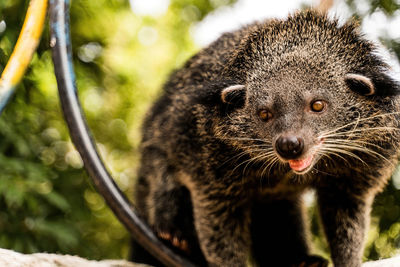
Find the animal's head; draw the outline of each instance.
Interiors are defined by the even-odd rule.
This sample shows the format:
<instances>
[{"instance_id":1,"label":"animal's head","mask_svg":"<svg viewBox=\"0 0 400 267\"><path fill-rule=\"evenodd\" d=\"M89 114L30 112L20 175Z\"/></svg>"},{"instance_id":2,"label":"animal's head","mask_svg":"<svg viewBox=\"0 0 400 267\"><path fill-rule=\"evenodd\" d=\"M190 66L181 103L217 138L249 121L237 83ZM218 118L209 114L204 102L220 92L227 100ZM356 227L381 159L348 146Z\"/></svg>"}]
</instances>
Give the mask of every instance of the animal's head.
<instances>
[{"instance_id":1,"label":"animal's head","mask_svg":"<svg viewBox=\"0 0 400 267\"><path fill-rule=\"evenodd\" d=\"M342 26L322 15L309 11L292 16L284 21L273 21L259 26L257 30L249 33L247 40L243 41L227 68L226 75L236 82L223 87L220 92L221 118L214 129L216 135L235 147L248 153L254 161L264 161L266 169L278 162L288 164L295 173L304 174L311 170L322 157L353 158L363 163L365 156L374 157L385 157L380 150L393 134L396 123L393 119L398 109L393 99L400 91L400 85L388 75L389 68L375 52L375 47L358 33L354 24L346 24Z\"/></svg>"}]
</instances>

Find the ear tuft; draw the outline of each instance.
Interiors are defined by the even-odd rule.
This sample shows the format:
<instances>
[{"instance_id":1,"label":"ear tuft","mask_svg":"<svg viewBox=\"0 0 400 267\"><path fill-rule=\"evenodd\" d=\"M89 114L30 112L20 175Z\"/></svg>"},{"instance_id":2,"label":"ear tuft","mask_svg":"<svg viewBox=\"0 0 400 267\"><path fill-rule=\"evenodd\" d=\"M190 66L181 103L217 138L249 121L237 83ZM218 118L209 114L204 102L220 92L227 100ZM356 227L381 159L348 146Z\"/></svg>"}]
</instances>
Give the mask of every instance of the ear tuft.
<instances>
[{"instance_id":1,"label":"ear tuft","mask_svg":"<svg viewBox=\"0 0 400 267\"><path fill-rule=\"evenodd\" d=\"M357 93L361 95L368 96L374 95L376 92L375 87L371 79L363 75L359 74L358 74L348 73L350 74L346 74L345 79L346 84L348 85L350 89Z\"/></svg>"},{"instance_id":2,"label":"ear tuft","mask_svg":"<svg viewBox=\"0 0 400 267\"><path fill-rule=\"evenodd\" d=\"M232 85L225 88L221 91L221 99L223 103L236 106L236 107L243 106L245 102L246 93L245 86L243 85Z\"/></svg>"}]
</instances>

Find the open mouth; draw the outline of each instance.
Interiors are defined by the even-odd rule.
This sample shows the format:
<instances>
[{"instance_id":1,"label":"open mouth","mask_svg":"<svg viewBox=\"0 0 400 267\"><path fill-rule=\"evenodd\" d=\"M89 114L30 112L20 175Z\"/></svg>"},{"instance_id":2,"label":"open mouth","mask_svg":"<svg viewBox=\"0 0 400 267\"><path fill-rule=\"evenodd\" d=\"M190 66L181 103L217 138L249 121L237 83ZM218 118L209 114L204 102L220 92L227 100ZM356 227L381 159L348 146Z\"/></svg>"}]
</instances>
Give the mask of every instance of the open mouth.
<instances>
[{"instance_id":1,"label":"open mouth","mask_svg":"<svg viewBox=\"0 0 400 267\"><path fill-rule=\"evenodd\" d=\"M304 174L311 170L317 160L317 155L316 151L319 149L322 144L324 140L322 138L316 146L315 146L313 150L308 157L302 159L298 159L288 160L289 165L292 170L297 174Z\"/></svg>"},{"instance_id":2,"label":"open mouth","mask_svg":"<svg viewBox=\"0 0 400 267\"><path fill-rule=\"evenodd\" d=\"M276 143L278 143L275 148L278 158L284 163L288 163L293 172L297 174L304 174L310 171L313 167L320 157L318 151L321 147L325 139L320 138L316 144L310 144L307 149L303 149L303 145L301 145L299 151L296 150L299 143L301 143L299 139L304 142L302 138L293 139L295 138L283 138L283 142L281 137ZM291 153L285 153L289 151Z\"/></svg>"},{"instance_id":3,"label":"open mouth","mask_svg":"<svg viewBox=\"0 0 400 267\"><path fill-rule=\"evenodd\" d=\"M289 165L293 171L294 170L297 173L301 174L306 173L310 168L311 170L313 159L314 159L314 155L311 155L303 159L290 160L288 161Z\"/></svg>"}]
</instances>

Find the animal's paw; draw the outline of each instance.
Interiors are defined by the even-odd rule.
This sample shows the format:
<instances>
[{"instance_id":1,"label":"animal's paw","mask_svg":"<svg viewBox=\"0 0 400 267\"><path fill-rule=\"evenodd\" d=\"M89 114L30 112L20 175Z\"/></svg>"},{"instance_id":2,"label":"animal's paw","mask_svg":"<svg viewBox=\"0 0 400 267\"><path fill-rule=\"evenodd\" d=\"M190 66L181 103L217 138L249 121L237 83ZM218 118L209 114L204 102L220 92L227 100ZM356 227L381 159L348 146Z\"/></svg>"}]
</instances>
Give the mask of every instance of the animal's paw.
<instances>
[{"instance_id":1,"label":"animal's paw","mask_svg":"<svg viewBox=\"0 0 400 267\"><path fill-rule=\"evenodd\" d=\"M310 255L303 259L298 263L291 265L291 267L328 267L329 263L326 259L323 258L318 256Z\"/></svg>"},{"instance_id":2,"label":"animal's paw","mask_svg":"<svg viewBox=\"0 0 400 267\"><path fill-rule=\"evenodd\" d=\"M157 231L157 236L161 239L166 241L170 244L176 248L185 252L188 253L190 252L189 248L188 243L185 239L182 239L179 235L175 235L165 231Z\"/></svg>"}]
</instances>

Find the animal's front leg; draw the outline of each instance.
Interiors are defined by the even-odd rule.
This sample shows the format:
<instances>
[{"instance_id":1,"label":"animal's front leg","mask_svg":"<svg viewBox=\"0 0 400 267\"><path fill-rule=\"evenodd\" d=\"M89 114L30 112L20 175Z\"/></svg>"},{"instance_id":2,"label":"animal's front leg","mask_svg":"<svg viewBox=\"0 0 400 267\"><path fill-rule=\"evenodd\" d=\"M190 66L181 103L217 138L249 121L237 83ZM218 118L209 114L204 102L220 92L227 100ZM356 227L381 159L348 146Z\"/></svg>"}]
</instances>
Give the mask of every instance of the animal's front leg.
<instances>
[{"instance_id":1,"label":"animal's front leg","mask_svg":"<svg viewBox=\"0 0 400 267\"><path fill-rule=\"evenodd\" d=\"M332 260L335 267L357 267L361 266L361 261L363 250L365 232L368 227L369 221L369 213L373 196L369 194L359 192L362 190L353 190L343 187L339 188L332 185L327 187L318 189L318 200L321 217L330 248Z\"/></svg>"},{"instance_id":2,"label":"animal's front leg","mask_svg":"<svg viewBox=\"0 0 400 267\"><path fill-rule=\"evenodd\" d=\"M291 267L308 266L319 267L328 266L328 261L320 257L311 255L308 248L306 223L305 212L304 212L300 194L289 198L269 199L259 200L253 204L250 230L252 237L252 254L257 266L262 267L268 266L273 267Z\"/></svg>"},{"instance_id":3,"label":"animal's front leg","mask_svg":"<svg viewBox=\"0 0 400 267\"><path fill-rule=\"evenodd\" d=\"M244 208L239 196L228 196L217 190L209 189L211 190L199 190L192 193L192 198L194 213L194 219L196 231L199 239L200 245L209 266L233 266L237 267L246 266L249 253L250 242L249 225L249 210Z\"/></svg>"}]
</instances>

